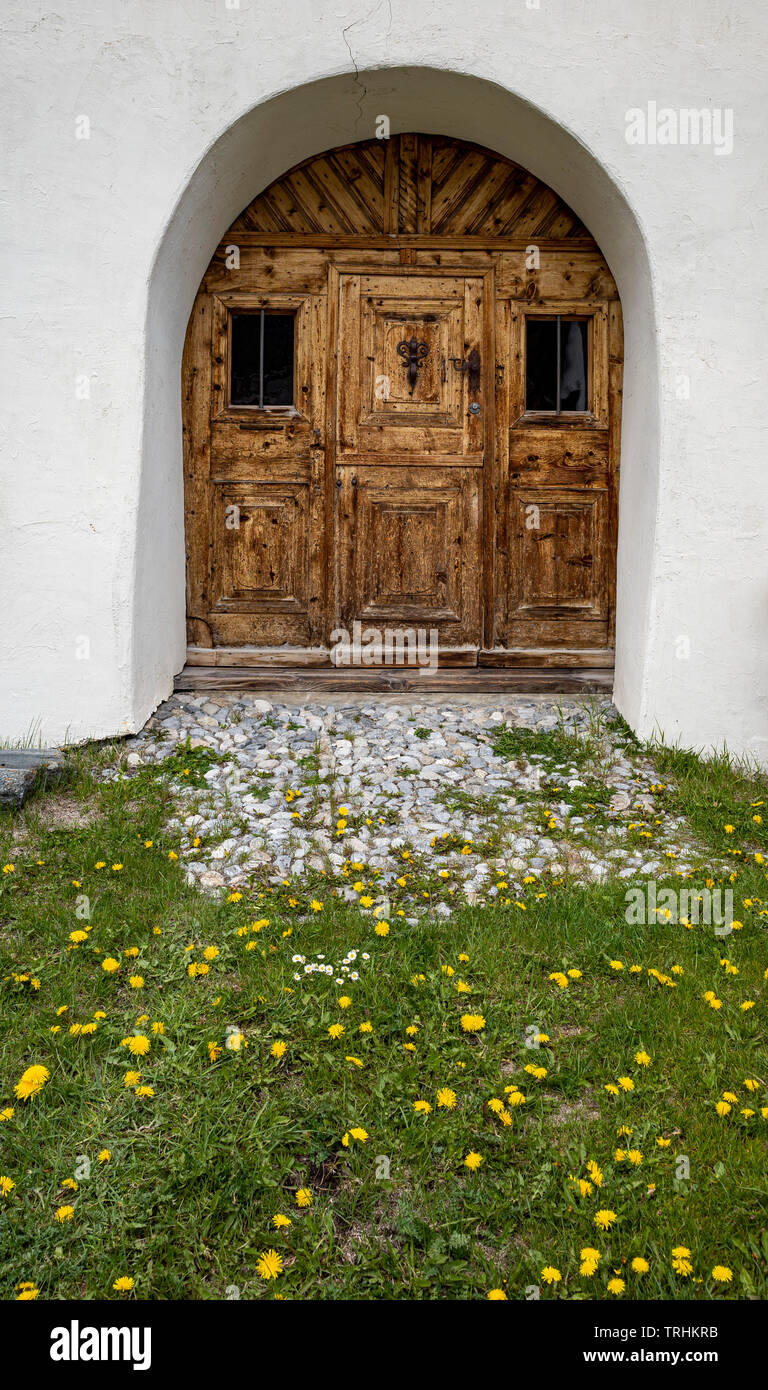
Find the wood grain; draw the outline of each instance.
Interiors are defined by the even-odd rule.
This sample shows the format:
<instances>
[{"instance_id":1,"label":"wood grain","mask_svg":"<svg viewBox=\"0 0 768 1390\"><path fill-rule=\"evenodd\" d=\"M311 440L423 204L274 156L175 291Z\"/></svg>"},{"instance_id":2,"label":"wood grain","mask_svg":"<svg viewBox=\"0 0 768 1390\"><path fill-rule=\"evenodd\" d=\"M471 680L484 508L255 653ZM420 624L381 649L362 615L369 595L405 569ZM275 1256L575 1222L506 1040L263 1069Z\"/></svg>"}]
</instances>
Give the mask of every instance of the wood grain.
<instances>
[{"instance_id":1,"label":"wood grain","mask_svg":"<svg viewBox=\"0 0 768 1390\"><path fill-rule=\"evenodd\" d=\"M351 694L357 692L408 693L420 696L435 694L499 695L504 694L575 693L611 695L613 688L613 670L604 668L484 670L443 670L428 676L406 671L352 669L348 671L304 669L246 669L242 667L211 667L185 666L174 682L175 691L256 691L275 694Z\"/></svg>"}]
</instances>

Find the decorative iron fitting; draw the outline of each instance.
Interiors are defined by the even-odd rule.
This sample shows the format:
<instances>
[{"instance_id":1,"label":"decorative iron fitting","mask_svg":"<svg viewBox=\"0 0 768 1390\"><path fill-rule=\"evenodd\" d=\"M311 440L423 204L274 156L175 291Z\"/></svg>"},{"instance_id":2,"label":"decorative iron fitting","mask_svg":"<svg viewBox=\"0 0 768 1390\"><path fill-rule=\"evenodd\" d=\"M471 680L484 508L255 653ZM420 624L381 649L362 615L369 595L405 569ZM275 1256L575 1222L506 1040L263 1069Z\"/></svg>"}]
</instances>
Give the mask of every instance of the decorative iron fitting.
<instances>
[{"instance_id":1,"label":"decorative iron fitting","mask_svg":"<svg viewBox=\"0 0 768 1390\"><path fill-rule=\"evenodd\" d=\"M429 352L429 347L426 342L418 340L414 336L409 340L403 340L397 344L397 352L404 360L404 364L407 369L411 395L413 394L417 379L419 369Z\"/></svg>"}]
</instances>

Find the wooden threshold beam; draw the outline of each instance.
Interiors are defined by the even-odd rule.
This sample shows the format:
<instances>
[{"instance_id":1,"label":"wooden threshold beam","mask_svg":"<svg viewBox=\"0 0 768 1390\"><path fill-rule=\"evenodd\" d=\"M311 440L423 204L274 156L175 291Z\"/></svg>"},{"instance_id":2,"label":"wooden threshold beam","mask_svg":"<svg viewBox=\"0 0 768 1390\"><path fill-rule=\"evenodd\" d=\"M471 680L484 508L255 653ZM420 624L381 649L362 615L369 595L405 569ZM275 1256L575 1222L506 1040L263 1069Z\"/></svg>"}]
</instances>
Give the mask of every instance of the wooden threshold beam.
<instances>
[{"instance_id":1,"label":"wooden threshold beam","mask_svg":"<svg viewBox=\"0 0 768 1390\"><path fill-rule=\"evenodd\" d=\"M196 646L187 646L187 667L223 667L228 668L247 667L262 670L287 668L293 670L313 668L331 671L335 669L329 648L249 647L229 647L207 648ZM465 648L443 648L438 655L438 666L473 668L478 664L477 647ZM599 660L594 664L601 665ZM407 664L419 665L415 662Z\"/></svg>"},{"instance_id":2,"label":"wooden threshold beam","mask_svg":"<svg viewBox=\"0 0 768 1390\"><path fill-rule=\"evenodd\" d=\"M174 691L265 691L313 695L365 693L452 694L593 694L612 695L613 668L507 668L439 669L435 674L421 674L403 667L396 670L353 668L344 669L304 668L208 667L186 665L174 681Z\"/></svg>"}]
</instances>

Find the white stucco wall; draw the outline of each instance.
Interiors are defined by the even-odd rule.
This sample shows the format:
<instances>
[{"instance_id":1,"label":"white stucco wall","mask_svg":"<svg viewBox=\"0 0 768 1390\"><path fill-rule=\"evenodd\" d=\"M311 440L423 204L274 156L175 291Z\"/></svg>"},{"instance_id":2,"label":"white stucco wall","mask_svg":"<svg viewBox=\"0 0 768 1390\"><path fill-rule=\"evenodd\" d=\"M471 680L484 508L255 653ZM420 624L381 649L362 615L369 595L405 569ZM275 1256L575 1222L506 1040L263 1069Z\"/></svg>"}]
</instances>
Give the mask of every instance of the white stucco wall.
<instances>
[{"instance_id":1,"label":"white stucco wall","mask_svg":"<svg viewBox=\"0 0 768 1390\"><path fill-rule=\"evenodd\" d=\"M768 11L761 1L544 0L384 0L361 8L351 0L228 0L31 0L5 0L0 105L5 172L2 384L3 388L0 737L20 738L34 725L45 743L131 731L168 692L185 655L179 366L186 322L199 280L220 235L245 204L285 167L332 145L373 135L376 115L389 114L393 128L444 132L497 148L551 183L590 226L618 279L625 314L626 356L620 523L616 701L634 728L701 748L722 744L768 761L768 514L765 479L768 262L765 63ZM719 156L712 145L629 145L625 112L657 105L733 110L733 151ZM79 400L75 382L90 377L90 398ZM90 121L90 139L75 138L81 116Z\"/></svg>"}]
</instances>

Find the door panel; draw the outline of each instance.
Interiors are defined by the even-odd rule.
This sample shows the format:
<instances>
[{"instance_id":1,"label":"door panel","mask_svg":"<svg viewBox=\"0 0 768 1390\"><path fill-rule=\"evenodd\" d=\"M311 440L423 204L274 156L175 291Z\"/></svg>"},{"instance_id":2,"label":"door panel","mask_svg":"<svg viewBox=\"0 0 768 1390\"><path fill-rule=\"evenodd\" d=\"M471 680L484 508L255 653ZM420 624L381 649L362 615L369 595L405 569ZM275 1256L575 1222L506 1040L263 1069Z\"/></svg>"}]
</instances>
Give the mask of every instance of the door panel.
<instances>
[{"instance_id":1,"label":"door panel","mask_svg":"<svg viewBox=\"0 0 768 1390\"><path fill-rule=\"evenodd\" d=\"M383 628L437 628L441 647L478 646L482 639L480 619L480 472L475 469L446 469L431 467L363 467L356 470L340 469L339 508L339 537L341 622L349 628L355 619Z\"/></svg>"},{"instance_id":2,"label":"door panel","mask_svg":"<svg viewBox=\"0 0 768 1390\"><path fill-rule=\"evenodd\" d=\"M479 467L483 460L483 432L481 415L469 412L470 403L480 404L483 379L470 383L469 374L456 368L473 351L482 351L483 285L482 277L407 275L342 275L340 281L338 408L339 433L337 461L344 462L373 454L393 456L419 452L422 466L442 463L442 456ZM409 376L408 354L397 349L413 339L420 354Z\"/></svg>"},{"instance_id":3,"label":"door panel","mask_svg":"<svg viewBox=\"0 0 768 1390\"><path fill-rule=\"evenodd\" d=\"M193 640L218 646L290 644L300 648L322 642L325 627L323 554L326 486L324 439L325 427L325 349L326 303L323 296L303 294L252 294L234 291L209 297L209 435L206 468L196 466L187 487L190 518L187 529L190 612ZM292 316L294 340L293 403L282 408L232 405L230 388L233 366L232 314L258 314L262 311ZM201 391L192 373L192 390Z\"/></svg>"},{"instance_id":4,"label":"door panel","mask_svg":"<svg viewBox=\"0 0 768 1390\"><path fill-rule=\"evenodd\" d=\"M529 643L539 624L581 625L587 622L605 626L607 618L604 544L606 491L594 489L586 491L539 487L514 489L511 495L512 552L509 579L509 631L512 646Z\"/></svg>"},{"instance_id":5,"label":"door panel","mask_svg":"<svg viewBox=\"0 0 768 1390\"><path fill-rule=\"evenodd\" d=\"M272 483L254 488L253 484L224 484L214 491L214 515L212 529L216 539L213 571L215 586L211 595L214 611L250 611L257 604L265 611L303 611L307 597L307 543L309 519L308 488L297 484L279 486Z\"/></svg>"},{"instance_id":6,"label":"door panel","mask_svg":"<svg viewBox=\"0 0 768 1390\"><path fill-rule=\"evenodd\" d=\"M497 431L500 437L501 504L497 530L500 559L496 599L496 644L516 658L523 651L544 661L556 660L558 651L574 653L574 659L589 660L589 649L604 652L611 639L612 502L613 466L609 426L607 313L604 302L558 298L553 306L502 299L497 302L497 339L499 355L506 354L505 375L508 384L497 404ZM528 411L526 400L526 323L547 318L556 323L557 315L586 319L588 326L588 396L584 412Z\"/></svg>"},{"instance_id":7,"label":"door panel","mask_svg":"<svg viewBox=\"0 0 768 1390\"><path fill-rule=\"evenodd\" d=\"M338 443L336 457L337 594L340 619L348 627L355 619L386 627L437 628L442 648L482 644L481 588L484 365L480 356L483 346L483 279L479 276L406 274L396 275L340 275L339 297ZM474 349L477 364L472 372L464 366Z\"/></svg>"}]
</instances>

